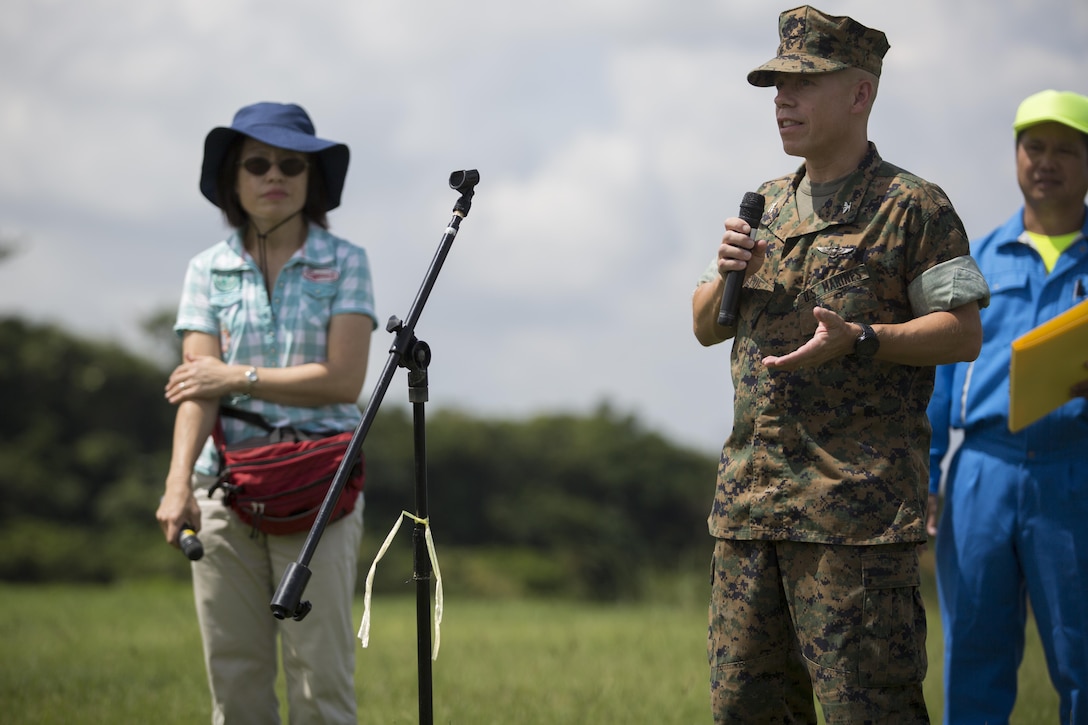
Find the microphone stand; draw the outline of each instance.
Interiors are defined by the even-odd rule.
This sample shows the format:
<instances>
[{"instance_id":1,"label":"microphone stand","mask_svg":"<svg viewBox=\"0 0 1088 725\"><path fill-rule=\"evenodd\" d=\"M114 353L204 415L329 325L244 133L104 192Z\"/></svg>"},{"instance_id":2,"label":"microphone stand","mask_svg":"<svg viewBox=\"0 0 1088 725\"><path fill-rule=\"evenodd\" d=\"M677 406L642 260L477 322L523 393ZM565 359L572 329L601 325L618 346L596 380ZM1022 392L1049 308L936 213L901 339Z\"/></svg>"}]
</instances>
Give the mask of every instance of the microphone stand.
<instances>
[{"instance_id":1,"label":"microphone stand","mask_svg":"<svg viewBox=\"0 0 1088 725\"><path fill-rule=\"evenodd\" d=\"M413 529L414 579L416 583L417 627L417 650L419 685L419 722L428 725L433 722L430 647L430 582L432 570L425 542L428 511L426 466L424 405L428 397L427 369L431 358L429 346L416 338L414 331L420 315L461 224L469 212L479 174L477 170L454 171L449 178L450 187L462 195L455 204L452 217L405 321L391 317L386 326L387 331L396 333L390 354L331 484L297 560L288 566L270 604L273 615L279 619L301 620L313 609L310 601L302 601L302 595L311 575L307 567L313 556L367 435L397 367L408 368L409 400L413 406L415 461L415 503L417 520Z\"/></svg>"}]
</instances>

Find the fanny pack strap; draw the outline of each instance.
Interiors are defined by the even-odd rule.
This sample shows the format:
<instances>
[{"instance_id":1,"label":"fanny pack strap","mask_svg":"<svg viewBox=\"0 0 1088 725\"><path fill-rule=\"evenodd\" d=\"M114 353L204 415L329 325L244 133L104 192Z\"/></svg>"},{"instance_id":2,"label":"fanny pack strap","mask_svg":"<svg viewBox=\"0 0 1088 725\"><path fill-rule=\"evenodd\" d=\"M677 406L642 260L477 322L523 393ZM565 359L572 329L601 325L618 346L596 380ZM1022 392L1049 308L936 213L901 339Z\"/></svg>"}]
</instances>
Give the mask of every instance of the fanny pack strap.
<instances>
[{"instance_id":1,"label":"fanny pack strap","mask_svg":"<svg viewBox=\"0 0 1088 725\"><path fill-rule=\"evenodd\" d=\"M221 405L219 409L220 415L237 419L263 429L268 433L272 433L275 429L264 417L257 413L250 411L235 408L225 405Z\"/></svg>"},{"instance_id":2,"label":"fanny pack strap","mask_svg":"<svg viewBox=\"0 0 1088 725\"><path fill-rule=\"evenodd\" d=\"M217 448L221 452L226 449L227 445L222 425L222 417L231 417L262 429L271 438L270 442L310 440L338 435L340 431L309 431L298 429L293 426L276 427L269 423L266 418L257 413L221 404L212 434L212 439Z\"/></svg>"},{"instance_id":3,"label":"fanny pack strap","mask_svg":"<svg viewBox=\"0 0 1088 725\"><path fill-rule=\"evenodd\" d=\"M264 417L257 413L235 408L221 404L212 433L213 442L220 455L219 465L221 470L224 464L223 452L226 447L226 441L222 426L222 416L231 417L261 428L271 435L276 429Z\"/></svg>"}]
</instances>

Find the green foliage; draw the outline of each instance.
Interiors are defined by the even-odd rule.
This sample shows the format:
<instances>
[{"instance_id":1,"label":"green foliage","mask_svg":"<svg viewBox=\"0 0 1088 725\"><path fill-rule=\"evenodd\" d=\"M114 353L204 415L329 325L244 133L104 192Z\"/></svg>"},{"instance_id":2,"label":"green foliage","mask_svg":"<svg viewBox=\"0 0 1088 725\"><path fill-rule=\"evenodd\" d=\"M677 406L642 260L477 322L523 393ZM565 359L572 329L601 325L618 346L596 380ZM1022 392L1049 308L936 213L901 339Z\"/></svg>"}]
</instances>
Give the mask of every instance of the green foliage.
<instances>
[{"instance_id":1,"label":"green foliage","mask_svg":"<svg viewBox=\"0 0 1088 725\"><path fill-rule=\"evenodd\" d=\"M642 429L633 417L620 415L603 404L592 416L546 415L520 422L480 420L460 411L442 410L426 419L429 516L436 540L443 544L481 549L467 567L486 580L488 570L516 572L523 577L518 593L572 594L606 601L642 596L647 569L667 568L708 548L704 522L713 482L714 462L702 455L674 447L656 434ZM412 509L414 487L411 421L404 411L393 413L372 429L365 449L368 459L367 508L369 525L394 520L400 509Z\"/></svg>"},{"instance_id":2,"label":"green foliage","mask_svg":"<svg viewBox=\"0 0 1088 725\"><path fill-rule=\"evenodd\" d=\"M168 453L163 446L169 435L173 413L162 397L162 376L154 368L117 347L78 340L50 326L33 326L15 319L0 320L0 397L4 402L4 414L0 419L0 521L6 546L0 547L0 577L15 580L47 580L101 581L113 578L124 567L105 559L99 542L102 524L119 523L141 506L147 531L156 527L146 515L158 497L152 482L160 479ZM128 498L122 511L121 498Z\"/></svg>"},{"instance_id":3,"label":"green foliage","mask_svg":"<svg viewBox=\"0 0 1088 725\"><path fill-rule=\"evenodd\" d=\"M709 550L704 521L713 490L714 460L675 446L603 403L591 415L547 414L520 420L488 420L460 411L426 409L424 427L430 521L450 592L491 596L538 594L617 600L651 596L662 571L704 567ZM0 318L0 394L5 414L0 420L0 580L101 582L152 576L187 577L187 562L164 543L153 516L168 463L174 411L163 399L163 367L113 346L81 340L53 327ZM367 435L366 536L360 583L378 544L403 510L415 511L416 464L413 413L386 400ZM378 586L401 586L412 574L411 537L405 533L379 569ZM165 343L170 338L165 316L149 318L146 329Z\"/></svg>"}]
</instances>

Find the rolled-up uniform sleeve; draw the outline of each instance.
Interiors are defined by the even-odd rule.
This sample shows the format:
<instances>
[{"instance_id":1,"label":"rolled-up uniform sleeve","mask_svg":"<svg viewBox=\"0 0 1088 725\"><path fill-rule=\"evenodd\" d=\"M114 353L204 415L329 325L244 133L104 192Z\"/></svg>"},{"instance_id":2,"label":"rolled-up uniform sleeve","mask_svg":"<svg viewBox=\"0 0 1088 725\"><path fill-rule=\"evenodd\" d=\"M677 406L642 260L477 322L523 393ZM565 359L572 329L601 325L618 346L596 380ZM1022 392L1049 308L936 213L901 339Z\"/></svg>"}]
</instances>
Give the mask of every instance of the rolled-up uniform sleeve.
<instances>
[{"instance_id":1,"label":"rolled-up uniform sleeve","mask_svg":"<svg viewBox=\"0 0 1088 725\"><path fill-rule=\"evenodd\" d=\"M909 285L908 294L913 312L918 317L937 311L948 311L973 301L977 301L981 309L989 305L990 295L988 286L974 259L970 256L964 255L936 265L923 273Z\"/></svg>"}]
</instances>

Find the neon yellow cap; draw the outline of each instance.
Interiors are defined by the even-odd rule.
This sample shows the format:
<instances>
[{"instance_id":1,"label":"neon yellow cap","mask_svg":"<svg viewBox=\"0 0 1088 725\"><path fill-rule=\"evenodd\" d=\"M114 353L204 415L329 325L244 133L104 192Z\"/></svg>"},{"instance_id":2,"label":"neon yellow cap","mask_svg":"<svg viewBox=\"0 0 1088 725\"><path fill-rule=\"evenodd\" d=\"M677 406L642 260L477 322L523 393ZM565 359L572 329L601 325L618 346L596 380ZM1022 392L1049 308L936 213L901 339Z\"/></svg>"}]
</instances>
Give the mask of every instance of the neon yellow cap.
<instances>
[{"instance_id":1,"label":"neon yellow cap","mask_svg":"<svg viewBox=\"0 0 1088 725\"><path fill-rule=\"evenodd\" d=\"M1088 135L1088 97L1072 92L1061 92L1053 90L1045 90L1028 97L1019 106L1013 125L1014 131L1018 133L1028 127L1050 121L1061 123Z\"/></svg>"}]
</instances>

